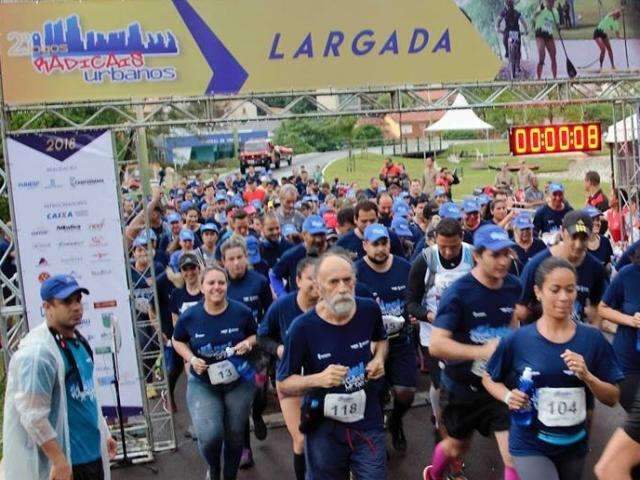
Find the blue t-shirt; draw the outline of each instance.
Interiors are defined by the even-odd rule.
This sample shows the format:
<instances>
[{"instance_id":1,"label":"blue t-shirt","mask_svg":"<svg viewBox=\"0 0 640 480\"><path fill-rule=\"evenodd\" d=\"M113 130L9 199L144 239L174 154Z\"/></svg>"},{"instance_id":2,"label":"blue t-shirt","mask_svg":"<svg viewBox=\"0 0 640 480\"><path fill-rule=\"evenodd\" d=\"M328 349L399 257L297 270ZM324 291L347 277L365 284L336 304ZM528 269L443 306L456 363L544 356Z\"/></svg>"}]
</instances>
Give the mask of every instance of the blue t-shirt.
<instances>
[{"instance_id":1,"label":"blue t-shirt","mask_svg":"<svg viewBox=\"0 0 640 480\"><path fill-rule=\"evenodd\" d=\"M240 279L229 279L227 294L229 298L242 303L250 309L257 326L262 319L265 313L273 301L272 293L268 282L264 276L252 270L247 270L246 274Z\"/></svg>"},{"instance_id":2,"label":"blue t-shirt","mask_svg":"<svg viewBox=\"0 0 640 480\"><path fill-rule=\"evenodd\" d=\"M166 335L167 338L171 338L173 334L173 324L170 306L170 299L175 287L173 283L168 278L164 270L157 278L156 286L158 295L158 302L160 314L160 320L162 332Z\"/></svg>"},{"instance_id":3,"label":"blue t-shirt","mask_svg":"<svg viewBox=\"0 0 640 480\"><path fill-rule=\"evenodd\" d=\"M501 287L497 289L490 289L477 280L471 272L456 281L445 290L439 304L434 326L451 332L453 340L460 343L472 345L481 345L493 339L504 337L509 333L515 304L521 293L521 286L516 277L508 274L505 278ZM449 390L460 395L469 396L476 392L484 394L485 390L481 383L481 376L484 370L484 361L447 361L443 374L442 383Z\"/></svg>"},{"instance_id":4,"label":"blue t-shirt","mask_svg":"<svg viewBox=\"0 0 640 480\"><path fill-rule=\"evenodd\" d=\"M555 210L549 207L547 204L543 205L536 210L533 221L535 233L539 235L543 233L555 232L561 230L563 218L569 211L573 210L570 206L565 203L563 210Z\"/></svg>"},{"instance_id":5,"label":"blue t-shirt","mask_svg":"<svg viewBox=\"0 0 640 480\"><path fill-rule=\"evenodd\" d=\"M369 266L364 258L356 262L355 266L358 281L365 285L372 293L374 298L378 303L383 315L403 316L406 320L403 329L391 338L400 336L404 341L410 332L410 328L406 308L406 292L411 264L402 258L394 256L392 264L390 268L387 272L381 273L376 272Z\"/></svg>"},{"instance_id":6,"label":"blue t-shirt","mask_svg":"<svg viewBox=\"0 0 640 480\"><path fill-rule=\"evenodd\" d=\"M300 261L308 255L304 244L300 244L286 251L272 269L273 273L276 277L287 281L286 289L287 293L296 290L296 280L297 266Z\"/></svg>"},{"instance_id":7,"label":"blue t-shirt","mask_svg":"<svg viewBox=\"0 0 640 480\"><path fill-rule=\"evenodd\" d=\"M577 297L574 305L573 320L583 322L587 321L585 310L588 298L592 306L597 307L605 290L607 278L603 265L594 257L591 254L587 253L582 263L576 268L577 274ZM522 295L517 303L529 306L534 300L534 295L535 273L539 266L543 261L551 256L551 252L547 249L539 253L530 259L520 277L522 285Z\"/></svg>"},{"instance_id":8,"label":"blue t-shirt","mask_svg":"<svg viewBox=\"0 0 640 480\"><path fill-rule=\"evenodd\" d=\"M67 405L67 412L72 465L77 465L92 462L101 458L101 440L100 436L96 390L93 380L94 363L89 353L79 340L75 339L64 340L72 354L80 374L80 379L72 369L65 354L61 352L65 367L65 386Z\"/></svg>"},{"instance_id":9,"label":"blue t-shirt","mask_svg":"<svg viewBox=\"0 0 640 480\"><path fill-rule=\"evenodd\" d=\"M365 252L363 246L363 240L355 234L355 230L353 230L348 233L340 237L337 242L336 245L350 251L355 253L354 260L358 260L365 256ZM390 231L389 233L391 249L391 253L400 257L404 257L404 252L399 237L394 232Z\"/></svg>"},{"instance_id":10,"label":"blue t-shirt","mask_svg":"<svg viewBox=\"0 0 640 480\"><path fill-rule=\"evenodd\" d=\"M174 339L188 344L194 355L204 360L208 365L227 359L226 348L234 346L248 337L256 333L256 326L250 309L236 301L229 299L227 309L218 315L211 315L205 311L204 303L199 303L193 306L180 315L174 330ZM202 375L198 375L191 366L191 374L205 383L211 384L206 370ZM217 385L216 388L221 388L225 385Z\"/></svg>"},{"instance_id":11,"label":"blue t-shirt","mask_svg":"<svg viewBox=\"0 0 640 480\"><path fill-rule=\"evenodd\" d=\"M546 249L547 248L544 242L538 238L534 238L532 243L528 250L525 251L520 245L514 245L513 250L516 252L520 265L524 268L530 259L538 253Z\"/></svg>"},{"instance_id":12,"label":"blue t-shirt","mask_svg":"<svg viewBox=\"0 0 640 480\"><path fill-rule=\"evenodd\" d=\"M533 377L535 388L585 388L587 409L593 408L593 396L587 386L570 371L560 355L567 349L583 356L590 372L602 381L614 384L621 381L623 377L611 347L600 331L590 326L577 323L575 335L567 342L561 344L551 342L539 333L536 322L517 330L502 340L487 366L487 370L494 381L504 383L510 389L516 388L518 380L525 368L529 367L538 374ZM522 427L511 422L509 441L510 454L517 456L537 455L556 456L571 448L581 448L586 454L588 429L585 421L572 426L562 427L547 427L536 418L531 427ZM534 395L534 407L538 401Z\"/></svg>"},{"instance_id":13,"label":"blue t-shirt","mask_svg":"<svg viewBox=\"0 0 640 480\"><path fill-rule=\"evenodd\" d=\"M629 246L623 253L616 265L616 270L619 271L625 266L631 264L631 257L633 256L640 245L640 239Z\"/></svg>"},{"instance_id":14,"label":"blue t-shirt","mask_svg":"<svg viewBox=\"0 0 640 480\"><path fill-rule=\"evenodd\" d=\"M589 254L590 253L604 265L608 265L611 261L611 257L613 256L613 251L610 240L606 237L602 235L599 235L600 241L598 248L595 250L589 250Z\"/></svg>"},{"instance_id":15,"label":"blue t-shirt","mask_svg":"<svg viewBox=\"0 0 640 480\"><path fill-rule=\"evenodd\" d=\"M630 264L620 270L606 290L602 300L606 305L618 311L631 316L640 311L640 265ZM638 335L638 329L625 325L618 325L613 342L613 347L618 360L625 374L640 373L640 353L637 349Z\"/></svg>"},{"instance_id":16,"label":"blue t-shirt","mask_svg":"<svg viewBox=\"0 0 640 480\"><path fill-rule=\"evenodd\" d=\"M185 287L182 288L174 289L169 300L169 307L171 312L179 317L183 313L189 308L200 302L204 297L201 291L194 295L190 294Z\"/></svg>"},{"instance_id":17,"label":"blue t-shirt","mask_svg":"<svg viewBox=\"0 0 640 480\"><path fill-rule=\"evenodd\" d=\"M352 393L365 389L366 396L365 419L348 424L350 428L361 430L383 428L383 417L380 397L381 381L372 381L366 384L365 369L372 357L371 343L386 339L380 309L374 300L356 297L357 308L354 317L346 324L341 326L330 324L318 316L315 308L298 317L290 327L286 340L284 354L277 371L277 381L282 381L304 369L305 375L320 373L333 363L349 367L349 372L342 386L329 389L318 389L307 394L315 396L331 393Z\"/></svg>"},{"instance_id":18,"label":"blue t-shirt","mask_svg":"<svg viewBox=\"0 0 640 480\"><path fill-rule=\"evenodd\" d=\"M289 329L291 325L296 318L304 313L300 308L297 302L297 292L294 291L283 296L278 299L270 306L258 327L257 335L263 337L268 337L283 345Z\"/></svg>"},{"instance_id":19,"label":"blue t-shirt","mask_svg":"<svg viewBox=\"0 0 640 480\"><path fill-rule=\"evenodd\" d=\"M278 261L286 251L293 247L293 245L282 237L278 242L273 242L263 239L260 242L260 250L261 258L268 264L269 268L273 268Z\"/></svg>"}]
</instances>

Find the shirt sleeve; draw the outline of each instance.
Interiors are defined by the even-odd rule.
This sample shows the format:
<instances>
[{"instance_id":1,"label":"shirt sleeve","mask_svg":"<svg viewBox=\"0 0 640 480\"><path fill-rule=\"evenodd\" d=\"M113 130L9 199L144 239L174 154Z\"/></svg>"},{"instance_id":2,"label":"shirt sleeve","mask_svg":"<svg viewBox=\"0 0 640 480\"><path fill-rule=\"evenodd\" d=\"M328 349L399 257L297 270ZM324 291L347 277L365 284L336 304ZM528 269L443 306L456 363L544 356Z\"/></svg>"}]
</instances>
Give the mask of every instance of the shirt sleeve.
<instances>
[{"instance_id":1,"label":"shirt sleeve","mask_svg":"<svg viewBox=\"0 0 640 480\"><path fill-rule=\"evenodd\" d=\"M540 207L535 213L533 221L534 227L534 233L535 235L539 235L543 230L544 224L543 225L544 220L543 219L543 207Z\"/></svg>"},{"instance_id":2,"label":"shirt sleeve","mask_svg":"<svg viewBox=\"0 0 640 480\"><path fill-rule=\"evenodd\" d=\"M295 320L288 332L285 344L284 354L278 367L276 377L278 381L282 381L292 375L298 375L304 365L304 359L306 355L306 351L308 347L304 331L300 324L299 320Z\"/></svg>"},{"instance_id":3,"label":"shirt sleeve","mask_svg":"<svg viewBox=\"0 0 640 480\"><path fill-rule=\"evenodd\" d=\"M597 338L595 339L596 349L596 354L592 365L588 365L589 370L600 380L608 383L615 384L623 380L624 375L616 357L614 353L612 345L606 340L601 332L595 330L594 334Z\"/></svg>"},{"instance_id":4,"label":"shirt sleeve","mask_svg":"<svg viewBox=\"0 0 640 480\"><path fill-rule=\"evenodd\" d=\"M174 328L173 338L179 342L188 343L191 338L187 328L187 324L189 320L189 310L185 310L179 317Z\"/></svg>"},{"instance_id":5,"label":"shirt sleeve","mask_svg":"<svg viewBox=\"0 0 640 480\"><path fill-rule=\"evenodd\" d=\"M520 297L517 303L524 305L529 305L533 299L534 292L533 291L536 270L539 264L538 262L532 262L530 258L520 276L521 292Z\"/></svg>"},{"instance_id":6,"label":"shirt sleeve","mask_svg":"<svg viewBox=\"0 0 640 480\"><path fill-rule=\"evenodd\" d=\"M624 300L624 294L623 283L625 275L618 274L609 285L605 291L602 300L606 305L616 310L620 310L623 304Z\"/></svg>"},{"instance_id":7,"label":"shirt sleeve","mask_svg":"<svg viewBox=\"0 0 640 480\"><path fill-rule=\"evenodd\" d=\"M177 302L178 291L174 290L171 294L169 298L169 311L174 314L179 315L179 308L177 304L178 300Z\"/></svg>"},{"instance_id":8,"label":"shirt sleeve","mask_svg":"<svg viewBox=\"0 0 640 480\"><path fill-rule=\"evenodd\" d=\"M421 321L425 321L427 316L428 310L422 306L422 301L425 291L425 278L428 268L423 255L420 255L412 264L409 274L407 289L407 296L406 300L408 313Z\"/></svg>"},{"instance_id":9,"label":"shirt sleeve","mask_svg":"<svg viewBox=\"0 0 640 480\"><path fill-rule=\"evenodd\" d=\"M458 330L463 316L463 310L461 300L457 295L455 291L455 287L452 284L444 293L441 299L434 323L435 327L444 329L453 332Z\"/></svg>"},{"instance_id":10,"label":"shirt sleeve","mask_svg":"<svg viewBox=\"0 0 640 480\"><path fill-rule=\"evenodd\" d=\"M589 298L592 306L597 307L601 300L606 287L607 280L607 276L603 265L597 260L597 265L594 274L594 284L589 293Z\"/></svg>"},{"instance_id":11,"label":"shirt sleeve","mask_svg":"<svg viewBox=\"0 0 640 480\"><path fill-rule=\"evenodd\" d=\"M512 367L513 358L511 345L513 333L501 339L495 351L487 363L487 371L494 382L504 383L506 380Z\"/></svg>"}]
</instances>

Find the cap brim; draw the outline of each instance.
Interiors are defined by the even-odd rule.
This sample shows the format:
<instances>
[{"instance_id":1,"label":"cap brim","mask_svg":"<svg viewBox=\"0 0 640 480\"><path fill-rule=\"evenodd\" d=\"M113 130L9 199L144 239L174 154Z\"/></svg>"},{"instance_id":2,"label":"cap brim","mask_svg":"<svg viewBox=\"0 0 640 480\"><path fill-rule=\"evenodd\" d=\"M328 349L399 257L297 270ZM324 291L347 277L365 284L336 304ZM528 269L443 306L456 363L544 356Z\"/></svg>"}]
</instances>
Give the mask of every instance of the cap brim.
<instances>
[{"instance_id":1,"label":"cap brim","mask_svg":"<svg viewBox=\"0 0 640 480\"><path fill-rule=\"evenodd\" d=\"M491 244L492 245L485 245L484 247L489 250L495 252L508 248L512 248L516 245L513 241L509 240L502 240Z\"/></svg>"},{"instance_id":2,"label":"cap brim","mask_svg":"<svg viewBox=\"0 0 640 480\"><path fill-rule=\"evenodd\" d=\"M51 297L60 300L64 300L68 298L74 294L78 292L88 295L89 291L85 288L77 286L73 286L62 290L56 294Z\"/></svg>"},{"instance_id":3,"label":"cap brim","mask_svg":"<svg viewBox=\"0 0 640 480\"><path fill-rule=\"evenodd\" d=\"M375 242L383 238L389 239L389 236L384 234L381 234L377 235L373 235L373 237L371 238L366 238L364 239L368 242ZM397 235L397 232L396 233Z\"/></svg>"},{"instance_id":4,"label":"cap brim","mask_svg":"<svg viewBox=\"0 0 640 480\"><path fill-rule=\"evenodd\" d=\"M318 229L306 230L306 232L312 235L327 234L327 230L323 228L324 229Z\"/></svg>"}]
</instances>

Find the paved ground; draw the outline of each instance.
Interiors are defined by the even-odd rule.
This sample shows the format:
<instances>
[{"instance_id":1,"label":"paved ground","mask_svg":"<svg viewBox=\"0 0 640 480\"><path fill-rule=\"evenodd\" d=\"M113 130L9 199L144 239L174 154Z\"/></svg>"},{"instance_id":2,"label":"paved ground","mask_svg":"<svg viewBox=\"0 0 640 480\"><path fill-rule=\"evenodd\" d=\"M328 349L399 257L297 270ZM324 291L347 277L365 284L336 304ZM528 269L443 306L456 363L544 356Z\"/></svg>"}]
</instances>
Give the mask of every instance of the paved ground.
<instances>
[{"instance_id":1,"label":"paved ground","mask_svg":"<svg viewBox=\"0 0 640 480\"><path fill-rule=\"evenodd\" d=\"M184 405L184 376L178 386L177 394L179 411L176 417L176 424L179 447L177 451L158 455L155 465L160 471L156 476L139 466L113 472L112 479L119 480L175 479L190 480L203 480L206 472L204 463L197 452L196 445L191 439L185 438L184 433L189 422ZM429 460L433 446L433 438L430 420L430 407L415 407L408 414L405 420L405 430L410 446L406 456L402 458L392 452L389 464L389 478L396 480L412 479L419 480L425 463ZM239 474L239 480L282 480L294 478L291 462L291 449L289 436L285 428L272 428L265 442L259 442L252 438L256 466ZM466 459L468 479L495 480L502 480L502 468L494 441L477 436L471 452ZM620 408L612 409L599 405L596 411L591 443L592 447L583 479L593 479L593 466L614 429L619 425L623 418L623 413Z\"/></svg>"}]
</instances>

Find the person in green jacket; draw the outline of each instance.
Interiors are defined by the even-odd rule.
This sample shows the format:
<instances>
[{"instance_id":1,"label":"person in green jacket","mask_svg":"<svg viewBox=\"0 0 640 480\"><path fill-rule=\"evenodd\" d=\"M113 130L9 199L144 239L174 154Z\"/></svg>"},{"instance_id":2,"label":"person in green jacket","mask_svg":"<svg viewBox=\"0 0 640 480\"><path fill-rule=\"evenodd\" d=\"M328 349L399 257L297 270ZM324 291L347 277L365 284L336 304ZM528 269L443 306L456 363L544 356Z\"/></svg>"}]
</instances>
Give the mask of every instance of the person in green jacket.
<instances>
[{"instance_id":1,"label":"person in green jacket","mask_svg":"<svg viewBox=\"0 0 640 480\"><path fill-rule=\"evenodd\" d=\"M604 16L597 26L593 33L593 37L600 50L599 63L600 61L600 69L602 69L605 57L605 52L608 53L612 69L615 69L613 54L609 36L614 33L618 39L620 36L621 28L619 20L621 16L621 9L617 9Z\"/></svg>"},{"instance_id":2,"label":"person in green jacket","mask_svg":"<svg viewBox=\"0 0 640 480\"><path fill-rule=\"evenodd\" d=\"M545 61L547 51L550 57L552 73L554 80L557 76L556 47L553 33L558 24L559 20L557 12L555 8L555 0L546 0L545 5L536 14L534 18L534 25L536 42L539 60L537 66L537 78L540 80Z\"/></svg>"}]
</instances>

